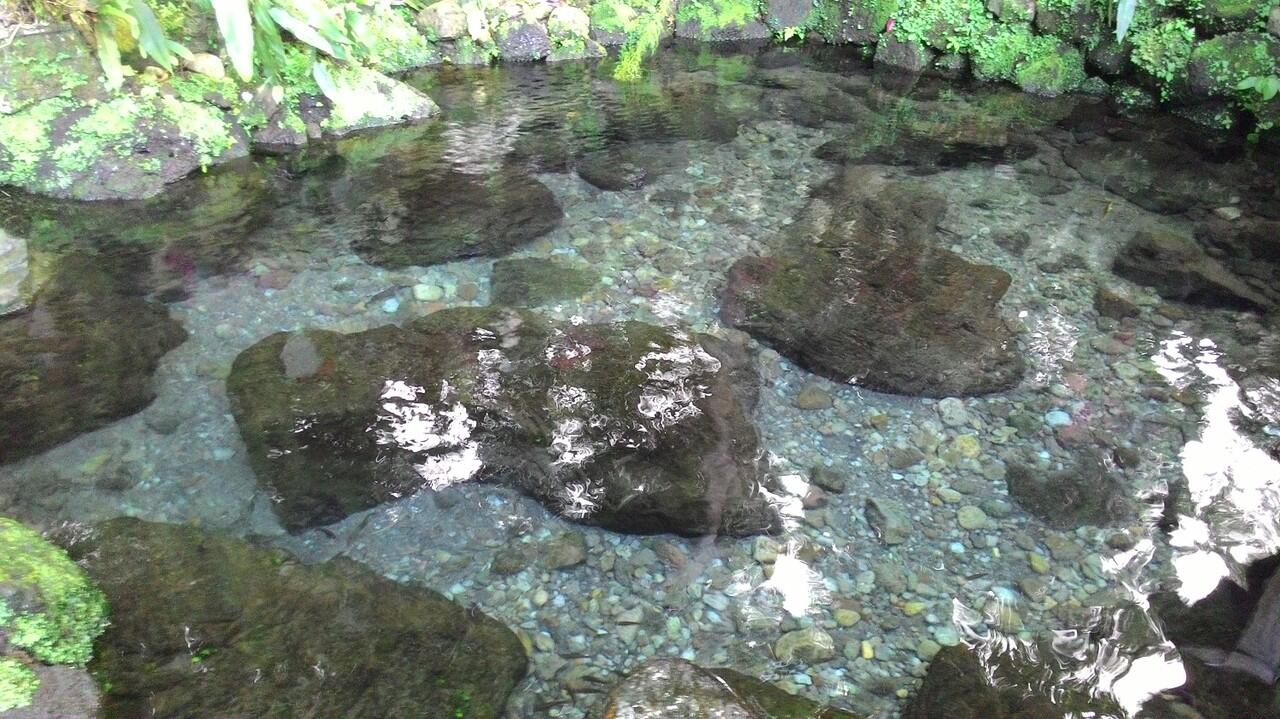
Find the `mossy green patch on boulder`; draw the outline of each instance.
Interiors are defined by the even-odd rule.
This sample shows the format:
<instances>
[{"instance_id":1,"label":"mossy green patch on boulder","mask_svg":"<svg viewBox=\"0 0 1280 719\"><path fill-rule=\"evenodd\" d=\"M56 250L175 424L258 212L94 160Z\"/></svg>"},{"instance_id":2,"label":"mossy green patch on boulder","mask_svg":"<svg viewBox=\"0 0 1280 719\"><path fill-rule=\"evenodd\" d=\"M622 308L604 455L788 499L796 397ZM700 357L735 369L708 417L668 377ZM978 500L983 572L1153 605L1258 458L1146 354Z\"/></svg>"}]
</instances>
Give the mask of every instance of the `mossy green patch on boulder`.
<instances>
[{"instance_id":1,"label":"mossy green patch on boulder","mask_svg":"<svg viewBox=\"0 0 1280 719\"><path fill-rule=\"evenodd\" d=\"M165 185L200 169L248 154L244 134L217 108L154 93L122 96L90 104L62 97L45 100L12 115L0 116L0 184L13 185L32 192L70 199L133 199L157 195Z\"/></svg>"},{"instance_id":2,"label":"mossy green patch on boulder","mask_svg":"<svg viewBox=\"0 0 1280 719\"><path fill-rule=\"evenodd\" d=\"M333 85L326 96L329 113L320 123L326 134L337 137L368 128L423 120L438 113L438 107L431 99L408 85L374 70L356 65L346 65L331 71Z\"/></svg>"},{"instance_id":3,"label":"mossy green patch on boulder","mask_svg":"<svg viewBox=\"0 0 1280 719\"><path fill-rule=\"evenodd\" d=\"M1022 90L1032 94L1051 97L1077 90L1086 79L1083 58L1079 50L1064 44L1059 44L1051 50L1047 48L1039 48L1017 65L1015 72L1015 81Z\"/></svg>"},{"instance_id":4,"label":"mossy green patch on boulder","mask_svg":"<svg viewBox=\"0 0 1280 719\"><path fill-rule=\"evenodd\" d=\"M676 35L680 37L711 41L720 41L770 38L772 33L762 21L760 7L755 0L680 0L676 10Z\"/></svg>"},{"instance_id":5,"label":"mossy green patch on boulder","mask_svg":"<svg viewBox=\"0 0 1280 719\"><path fill-rule=\"evenodd\" d=\"M1146 75L1149 81L1160 89L1163 98L1169 99L1176 84L1184 78L1185 69L1191 55L1195 37L1193 27L1184 19L1174 18L1137 32L1132 36L1133 48L1131 59L1135 66Z\"/></svg>"},{"instance_id":6,"label":"mossy green patch on boulder","mask_svg":"<svg viewBox=\"0 0 1280 719\"><path fill-rule=\"evenodd\" d=\"M0 517L0 631L7 645L20 649L39 661L52 664L81 664L89 660L93 652L93 641L106 627L107 607L103 595L63 551L43 539L40 534L13 520Z\"/></svg>"},{"instance_id":7,"label":"mossy green patch on boulder","mask_svg":"<svg viewBox=\"0 0 1280 719\"><path fill-rule=\"evenodd\" d=\"M69 549L102 588L113 607L111 624L90 667L104 689L103 716L232 717L307 717L345 719L420 716L494 718L500 716L510 691L525 673L527 657L517 635L483 613L463 607L430 590L395 583L344 557L317 565L303 565L282 552L258 548L242 540L208 534L196 528L120 519L100 525Z\"/></svg>"},{"instance_id":8,"label":"mossy green patch on boulder","mask_svg":"<svg viewBox=\"0 0 1280 719\"><path fill-rule=\"evenodd\" d=\"M105 91L97 80L100 70L96 59L80 36L69 28L46 31L14 38L0 53L0 114L12 114L29 106L54 97L73 97L86 100L103 95Z\"/></svg>"},{"instance_id":9,"label":"mossy green patch on boulder","mask_svg":"<svg viewBox=\"0 0 1280 719\"><path fill-rule=\"evenodd\" d=\"M29 705L39 686L38 670L41 665L84 664L92 657L94 640L107 627L107 605L105 597L65 552L46 541L40 534L11 519L0 517L0 712Z\"/></svg>"},{"instance_id":10,"label":"mossy green patch on boulder","mask_svg":"<svg viewBox=\"0 0 1280 719\"><path fill-rule=\"evenodd\" d=\"M1198 43L1190 53L1187 71L1190 92L1197 97L1227 97L1236 95L1236 86L1246 77L1280 75L1280 39L1267 33L1255 32L1237 32L1218 36Z\"/></svg>"}]
</instances>

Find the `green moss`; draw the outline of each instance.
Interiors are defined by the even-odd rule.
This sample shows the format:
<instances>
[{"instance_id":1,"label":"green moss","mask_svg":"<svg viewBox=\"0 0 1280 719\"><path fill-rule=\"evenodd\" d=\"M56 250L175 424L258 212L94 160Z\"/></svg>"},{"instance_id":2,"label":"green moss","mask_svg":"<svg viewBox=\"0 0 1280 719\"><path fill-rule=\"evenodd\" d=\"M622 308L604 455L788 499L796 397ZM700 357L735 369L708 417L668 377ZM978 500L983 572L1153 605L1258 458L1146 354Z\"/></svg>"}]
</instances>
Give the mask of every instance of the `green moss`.
<instances>
[{"instance_id":1,"label":"green moss","mask_svg":"<svg viewBox=\"0 0 1280 719\"><path fill-rule=\"evenodd\" d=\"M393 73L430 64L438 59L439 53L429 40L417 30L403 8L395 7L383 10L368 19L366 34L362 37L369 51L364 58L373 67L383 72Z\"/></svg>"},{"instance_id":2,"label":"green moss","mask_svg":"<svg viewBox=\"0 0 1280 719\"><path fill-rule=\"evenodd\" d=\"M1083 58L1078 49L1062 46L1048 47L1049 43L1037 42L1028 57L1018 64L1015 71L1015 79L1020 88L1033 94L1048 96L1055 96L1078 89L1086 79Z\"/></svg>"},{"instance_id":3,"label":"green moss","mask_svg":"<svg viewBox=\"0 0 1280 719\"><path fill-rule=\"evenodd\" d=\"M711 32L719 29L744 26L758 19L760 15L760 7L755 0L690 0L681 4L675 16L680 23L696 23L700 34L705 38Z\"/></svg>"},{"instance_id":4,"label":"green moss","mask_svg":"<svg viewBox=\"0 0 1280 719\"><path fill-rule=\"evenodd\" d=\"M951 53L969 53L994 24L981 0L900 0L891 16L896 20L893 36L902 41L912 41Z\"/></svg>"},{"instance_id":5,"label":"green moss","mask_svg":"<svg viewBox=\"0 0 1280 719\"><path fill-rule=\"evenodd\" d=\"M0 601L0 632L7 634L8 643L24 650L39 661L58 664L83 664L91 658L94 639L105 629L107 622L107 606L103 595L62 551L46 541L36 532L12 520L0 518L0 588L4 588Z\"/></svg>"},{"instance_id":6,"label":"green moss","mask_svg":"<svg viewBox=\"0 0 1280 719\"><path fill-rule=\"evenodd\" d=\"M1189 62L1194 67L1194 73L1202 78L1205 83L1205 92L1216 95L1228 95L1233 93L1239 83L1247 77L1272 75L1277 73L1276 55L1280 55L1280 42L1263 33L1234 33L1215 37L1200 43L1191 51Z\"/></svg>"},{"instance_id":7,"label":"green moss","mask_svg":"<svg viewBox=\"0 0 1280 719\"><path fill-rule=\"evenodd\" d=\"M1190 59L1195 35L1191 25L1185 20L1179 18L1169 20L1134 34L1132 39L1134 47L1131 58L1137 67L1158 81L1162 95L1167 98L1175 82L1184 76L1186 66Z\"/></svg>"},{"instance_id":8,"label":"green moss","mask_svg":"<svg viewBox=\"0 0 1280 719\"><path fill-rule=\"evenodd\" d=\"M640 14L634 8L622 0L603 0L592 4L588 12L592 27L607 33L615 33L630 34L635 28Z\"/></svg>"},{"instance_id":9,"label":"green moss","mask_svg":"<svg viewBox=\"0 0 1280 719\"><path fill-rule=\"evenodd\" d=\"M0 713L13 709L30 705L39 684L38 678L30 668L14 659L6 657L0 657Z\"/></svg>"},{"instance_id":10,"label":"green moss","mask_svg":"<svg viewBox=\"0 0 1280 719\"><path fill-rule=\"evenodd\" d=\"M51 146L51 131L54 120L62 113L73 105L72 101L60 97L44 101L13 115L0 116L0 184L27 186L35 181L37 169Z\"/></svg>"},{"instance_id":11,"label":"green moss","mask_svg":"<svg viewBox=\"0 0 1280 719\"><path fill-rule=\"evenodd\" d=\"M219 157L234 146L235 142L230 133L230 128L220 112L209 105L189 103L170 97L161 97L160 102L160 114L177 127L184 138L188 139L192 144L202 168L207 168Z\"/></svg>"},{"instance_id":12,"label":"green moss","mask_svg":"<svg viewBox=\"0 0 1280 719\"><path fill-rule=\"evenodd\" d=\"M1047 47L1057 48L1056 38L1034 36L1028 25L1018 25L998 25L987 32L975 42L971 55L973 70L976 77L983 80L996 80L1015 81L1018 64L1028 57L1041 55Z\"/></svg>"}]
</instances>

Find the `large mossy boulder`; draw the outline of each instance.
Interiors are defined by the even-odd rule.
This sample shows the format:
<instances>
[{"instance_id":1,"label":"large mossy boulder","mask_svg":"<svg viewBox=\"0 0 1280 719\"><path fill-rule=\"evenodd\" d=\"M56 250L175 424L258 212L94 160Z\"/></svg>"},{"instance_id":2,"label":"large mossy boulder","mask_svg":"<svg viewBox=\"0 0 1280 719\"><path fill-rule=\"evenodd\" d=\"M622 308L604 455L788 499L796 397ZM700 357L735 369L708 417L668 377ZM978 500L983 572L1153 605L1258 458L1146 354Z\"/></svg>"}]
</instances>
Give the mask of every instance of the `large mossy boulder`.
<instances>
[{"instance_id":1,"label":"large mossy boulder","mask_svg":"<svg viewBox=\"0 0 1280 719\"><path fill-rule=\"evenodd\" d=\"M730 669L704 669L687 661L676 659L653 659L638 667L612 690L606 700L603 716L612 719L778 719L854 719L853 715L788 693L771 685Z\"/></svg>"},{"instance_id":2,"label":"large mossy boulder","mask_svg":"<svg viewBox=\"0 0 1280 719\"><path fill-rule=\"evenodd\" d=\"M499 717L512 687L525 675L526 655L517 635L481 612L465 608L429 590L395 583L343 557L318 565L303 565L280 551L257 548L241 540L212 535L195 528L120 519L101 524L69 550L104 591L112 607L111 625L98 643L91 669L103 686L103 716L376 718L402 716Z\"/></svg>"},{"instance_id":3,"label":"large mossy boulder","mask_svg":"<svg viewBox=\"0 0 1280 719\"><path fill-rule=\"evenodd\" d=\"M548 258L530 257L499 260L494 264L491 281L493 303L513 307L533 307L561 300L572 300L584 294L599 282L599 273L585 267L574 266L561 261Z\"/></svg>"},{"instance_id":4,"label":"large mossy boulder","mask_svg":"<svg viewBox=\"0 0 1280 719\"><path fill-rule=\"evenodd\" d=\"M216 107L163 95L122 94L92 105L64 95L46 99L10 115L0 115L0 185L13 185L34 193L80 200L134 199L157 195L165 185L198 170L249 154L246 134Z\"/></svg>"},{"instance_id":5,"label":"large mossy boulder","mask_svg":"<svg viewBox=\"0 0 1280 719\"><path fill-rule=\"evenodd\" d=\"M66 553L44 540L39 533L13 520L0 517L0 713L36 703L44 678L59 678L67 666L83 666L92 657L94 640L107 627L107 603L105 597Z\"/></svg>"},{"instance_id":6,"label":"large mossy boulder","mask_svg":"<svg viewBox=\"0 0 1280 719\"><path fill-rule=\"evenodd\" d=\"M162 356L185 340L187 334L162 306L123 291L118 280L99 266L97 258L79 252L59 260L28 308L0 318L0 430L5 439L0 445L0 464L27 457L144 409L154 397L151 378Z\"/></svg>"},{"instance_id":7,"label":"large mossy boulder","mask_svg":"<svg viewBox=\"0 0 1280 719\"><path fill-rule=\"evenodd\" d=\"M55 97L72 96L82 100L96 99L104 93L96 79L101 70L90 48L76 32L69 28L59 28L13 38L6 46L0 58L0 114L16 113L29 106Z\"/></svg>"},{"instance_id":8,"label":"large mossy boulder","mask_svg":"<svg viewBox=\"0 0 1280 719\"><path fill-rule=\"evenodd\" d=\"M362 206L366 224L365 235L356 239L354 249L367 262L388 268L400 268L412 265L424 266L473 257L503 255L555 229L563 219L563 213L552 192L531 176L510 169L489 175L473 175L450 170L429 171L419 179L409 179L403 184L392 183Z\"/></svg>"},{"instance_id":9,"label":"large mossy boulder","mask_svg":"<svg viewBox=\"0 0 1280 719\"><path fill-rule=\"evenodd\" d=\"M793 250L768 257L745 257L731 267L720 311L726 323L750 333L809 370L835 380L889 393L935 397L977 395L1009 389L1021 379L1024 364L1012 333L996 309L1011 281L1009 275L996 267L971 263L937 244L937 225L946 207L944 199L909 183L895 183L867 192L861 186L860 173L847 173L828 187L831 215L825 227L797 240Z\"/></svg>"},{"instance_id":10,"label":"large mossy boulder","mask_svg":"<svg viewBox=\"0 0 1280 719\"><path fill-rule=\"evenodd\" d=\"M1062 677L1042 677L1039 666L1026 666L1024 662L997 649L982 659L970 648L961 645L943 648L932 660L920 690L909 701L902 714L903 719L1045 719L1051 717L1119 717L1124 715L1117 705L1105 698L1089 696L1088 692L1061 681Z\"/></svg>"},{"instance_id":11,"label":"large mossy boulder","mask_svg":"<svg viewBox=\"0 0 1280 719\"><path fill-rule=\"evenodd\" d=\"M1237 86L1244 78L1257 76L1266 77L1280 72L1280 39L1263 32L1235 32L1214 37L1198 44L1192 50L1187 68L1187 78L1190 91L1195 97L1233 97L1238 93Z\"/></svg>"},{"instance_id":12,"label":"large mossy boulder","mask_svg":"<svg viewBox=\"0 0 1280 719\"><path fill-rule=\"evenodd\" d=\"M275 508L290 531L322 525L425 488L441 489L463 481L496 481L525 491L565 518L624 532L739 535L774 529L777 517L758 491L763 478L757 434L748 414L754 401L753 375L741 351L719 341L636 322L607 325L551 325L524 311L492 307L446 309L401 327L387 326L347 336L323 331L274 334L245 351L235 361L227 384L233 410L258 480L280 499Z\"/></svg>"}]
</instances>

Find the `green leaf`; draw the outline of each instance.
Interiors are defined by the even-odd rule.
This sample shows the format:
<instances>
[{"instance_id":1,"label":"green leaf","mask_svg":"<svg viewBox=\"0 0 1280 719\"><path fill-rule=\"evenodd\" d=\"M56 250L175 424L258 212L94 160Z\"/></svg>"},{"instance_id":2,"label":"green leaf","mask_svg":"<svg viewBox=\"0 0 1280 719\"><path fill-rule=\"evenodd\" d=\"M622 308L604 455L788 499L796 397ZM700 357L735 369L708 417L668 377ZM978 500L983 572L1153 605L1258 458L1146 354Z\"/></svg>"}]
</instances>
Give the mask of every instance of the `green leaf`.
<instances>
[{"instance_id":1,"label":"green leaf","mask_svg":"<svg viewBox=\"0 0 1280 719\"><path fill-rule=\"evenodd\" d=\"M294 35L298 40L334 57L338 56L334 46L310 25L292 16L282 7L272 7L269 12L271 16L279 26Z\"/></svg>"},{"instance_id":2,"label":"green leaf","mask_svg":"<svg viewBox=\"0 0 1280 719\"><path fill-rule=\"evenodd\" d=\"M101 18L94 24L94 32L99 61L102 67L107 80L107 84L110 89L117 89L123 84L124 72L119 49L114 36L114 29L109 19Z\"/></svg>"},{"instance_id":3,"label":"green leaf","mask_svg":"<svg viewBox=\"0 0 1280 719\"><path fill-rule=\"evenodd\" d=\"M1236 89L1241 90L1255 89L1262 78L1255 76L1245 78L1238 83Z\"/></svg>"},{"instance_id":4,"label":"green leaf","mask_svg":"<svg viewBox=\"0 0 1280 719\"><path fill-rule=\"evenodd\" d=\"M247 81L253 76L254 42L253 24L247 0L212 0L216 17L224 43L225 48L237 73L243 81Z\"/></svg>"},{"instance_id":5,"label":"green leaf","mask_svg":"<svg viewBox=\"0 0 1280 719\"><path fill-rule=\"evenodd\" d=\"M252 8L258 51L258 59L262 66L268 80L276 81L286 62L284 43L277 26L270 15L271 0L253 0Z\"/></svg>"},{"instance_id":6,"label":"green leaf","mask_svg":"<svg viewBox=\"0 0 1280 719\"><path fill-rule=\"evenodd\" d=\"M1115 18L1116 32L1116 42L1123 42L1125 37L1132 22L1136 8L1137 0L1120 0L1116 6L1116 14Z\"/></svg>"},{"instance_id":7,"label":"green leaf","mask_svg":"<svg viewBox=\"0 0 1280 719\"><path fill-rule=\"evenodd\" d=\"M324 95L332 101L337 102L340 94L336 84L325 62L318 61L313 63L312 68L313 77Z\"/></svg>"},{"instance_id":8,"label":"green leaf","mask_svg":"<svg viewBox=\"0 0 1280 719\"><path fill-rule=\"evenodd\" d=\"M133 15L136 19L139 30L138 41L140 50L142 55L153 60L166 70L171 70L176 62L176 58L172 48L174 44L166 36L151 8L144 0L132 0Z\"/></svg>"}]
</instances>

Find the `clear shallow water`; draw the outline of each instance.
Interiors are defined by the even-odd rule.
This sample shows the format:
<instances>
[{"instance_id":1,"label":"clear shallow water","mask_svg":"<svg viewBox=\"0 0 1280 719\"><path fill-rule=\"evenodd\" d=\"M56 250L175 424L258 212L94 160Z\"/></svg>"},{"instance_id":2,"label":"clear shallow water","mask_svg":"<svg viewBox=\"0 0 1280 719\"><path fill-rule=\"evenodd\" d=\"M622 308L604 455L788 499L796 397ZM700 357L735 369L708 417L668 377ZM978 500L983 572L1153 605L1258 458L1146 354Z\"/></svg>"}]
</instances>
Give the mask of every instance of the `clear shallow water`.
<instances>
[{"instance_id":1,"label":"clear shallow water","mask_svg":"<svg viewBox=\"0 0 1280 719\"><path fill-rule=\"evenodd\" d=\"M125 515L260 536L311 561L345 555L397 581L426 585L524 631L534 647L529 673L508 710L512 716L595 716L605 688L649 656L682 656L707 666L730 666L863 715L897 716L938 646L960 643L1022 655L1039 668L1038 681L1108 693L1130 714L1155 692L1180 685L1181 659L1148 608L1156 591L1196 600L1277 547L1275 327L1257 305L1274 299L1268 249L1232 237L1275 212L1274 159L1204 138L1172 118L1122 119L1088 98L1038 100L998 88L956 89L927 79L912 87L869 74L854 58L796 53L716 54L703 48L665 55L650 82L621 87L592 65L430 70L412 77L445 111L436 124L390 130L197 178L150 203L82 207L6 197L3 224L28 242L34 276L140 303L112 307L115 332L158 332L139 307L166 312L188 335L155 361L154 394L113 374L132 364L87 341L89 380L110 398L59 397L51 416L88 416L110 401L139 411L47 448L25 435L0 469L0 512L48 527ZM279 506L292 498L256 478L228 398L227 377L241 352L275 332L314 328L353 333L454 307L490 304L495 257L557 259L598 276L581 296L537 302L538 315L566 325L631 320L723 337L746 347L761 383L752 417L786 527L773 538L633 536L566 521L530 497L499 485L449 481L289 535ZM772 345L726 326L719 313L729 270L743 256L785 254L827 232L845 204L931 193L945 209L925 242L1009 274L999 313L1026 368L1011 388L956 401L884 393L807 372ZM1176 302L1112 273L1113 260L1141 228L1203 236L1235 277ZM415 250L410 235L484 217L477 242L458 248ZM830 659L783 661L777 640L812 625L831 637ZM565 533L581 533L586 560L555 569L538 559L562 547ZM4 366L15 389L40 346L14 343ZM1010 476L1054 479L1038 497L1010 497ZM810 489L817 465L842 476L844 491ZM1119 292L1127 306L1102 316L1097 287ZM80 301L74 291L27 314L26 335L42 311ZM37 433L27 417L5 417L14 436ZM563 219L546 214L547 196L562 208Z\"/></svg>"}]
</instances>

